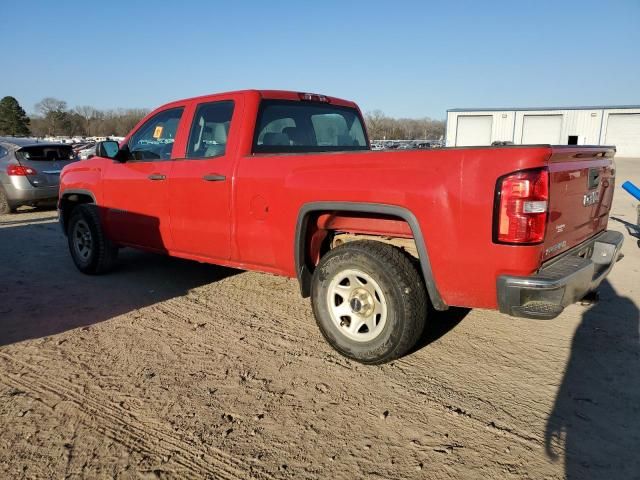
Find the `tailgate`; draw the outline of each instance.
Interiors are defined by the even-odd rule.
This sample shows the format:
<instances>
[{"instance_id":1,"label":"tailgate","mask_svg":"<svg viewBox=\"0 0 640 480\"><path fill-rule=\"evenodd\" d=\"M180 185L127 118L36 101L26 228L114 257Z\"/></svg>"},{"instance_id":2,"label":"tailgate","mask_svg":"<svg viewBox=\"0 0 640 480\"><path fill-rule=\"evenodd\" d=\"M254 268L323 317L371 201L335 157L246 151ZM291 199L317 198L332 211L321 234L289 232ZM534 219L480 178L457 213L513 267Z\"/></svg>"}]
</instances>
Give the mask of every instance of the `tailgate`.
<instances>
[{"instance_id":1,"label":"tailgate","mask_svg":"<svg viewBox=\"0 0 640 480\"><path fill-rule=\"evenodd\" d=\"M16 157L18 161L22 166L31 168L35 173L27 176L30 183L36 187L51 187L59 185L59 178L62 168L75 160L75 156L70 146L66 145L48 145L29 146L23 147L16 151Z\"/></svg>"},{"instance_id":2,"label":"tailgate","mask_svg":"<svg viewBox=\"0 0 640 480\"><path fill-rule=\"evenodd\" d=\"M615 150L611 147L553 147L549 163L550 180L549 185L549 213L542 262L578 245L597 233L606 229L613 196L615 176L615 165L613 161Z\"/></svg>"}]
</instances>

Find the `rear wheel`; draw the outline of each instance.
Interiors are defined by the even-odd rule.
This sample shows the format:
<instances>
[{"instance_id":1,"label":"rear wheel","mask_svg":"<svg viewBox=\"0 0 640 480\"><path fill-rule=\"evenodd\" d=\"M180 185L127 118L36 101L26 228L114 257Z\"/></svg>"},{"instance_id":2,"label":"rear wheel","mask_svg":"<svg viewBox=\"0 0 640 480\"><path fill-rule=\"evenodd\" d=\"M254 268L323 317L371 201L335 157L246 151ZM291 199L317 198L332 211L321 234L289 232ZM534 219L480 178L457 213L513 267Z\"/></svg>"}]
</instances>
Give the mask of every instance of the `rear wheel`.
<instances>
[{"instance_id":1,"label":"rear wheel","mask_svg":"<svg viewBox=\"0 0 640 480\"><path fill-rule=\"evenodd\" d=\"M393 246L373 241L355 241L347 243L332 250L322 258L313 275L311 300L317 323L326 340L341 354L360 362L370 364L384 363L406 354L417 342L424 328L427 314L427 295L423 281L413 264L404 252Z\"/></svg>"},{"instance_id":2,"label":"rear wheel","mask_svg":"<svg viewBox=\"0 0 640 480\"><path fill-rule=\"evenodd\" d=\"M0 215L3 215L15 212L16 208L11 205L5 193L1 190L0 191Z\"/></svg>"},{"instance_id":3,"label":"rear wheel","mask_svg":"<svg viewBox=\"0 0 640 480\"><path fill-rule=\"evenodd\" d=\"M104 273L112 269L117 259L118 250L106 236L102 227L96 205L84 204L73 209L68 224L67 234L69 249L74 262L79 270L88 274L97 274Z\"/></svg>"}]
</instances>

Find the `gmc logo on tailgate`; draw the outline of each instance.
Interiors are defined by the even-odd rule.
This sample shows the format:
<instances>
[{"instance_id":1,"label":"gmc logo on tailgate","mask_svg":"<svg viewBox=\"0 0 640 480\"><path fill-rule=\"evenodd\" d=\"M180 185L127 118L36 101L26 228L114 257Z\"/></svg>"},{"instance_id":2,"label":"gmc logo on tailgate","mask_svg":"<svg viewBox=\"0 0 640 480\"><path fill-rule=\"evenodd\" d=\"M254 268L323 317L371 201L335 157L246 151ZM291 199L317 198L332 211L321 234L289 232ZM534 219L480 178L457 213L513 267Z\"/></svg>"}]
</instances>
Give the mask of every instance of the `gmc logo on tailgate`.
<instances>
[{"instance_id":1,"label":"gmc logo on tailgate","mask_svg":"<svg viewBox=\"0 0 640 480\"><path fill-rule=\"evenodd\" d=\"M588 193L583 196L583 206L590 206L596 204L599 200L599 191L594 191Z\"/></svg>"}]
</instances>

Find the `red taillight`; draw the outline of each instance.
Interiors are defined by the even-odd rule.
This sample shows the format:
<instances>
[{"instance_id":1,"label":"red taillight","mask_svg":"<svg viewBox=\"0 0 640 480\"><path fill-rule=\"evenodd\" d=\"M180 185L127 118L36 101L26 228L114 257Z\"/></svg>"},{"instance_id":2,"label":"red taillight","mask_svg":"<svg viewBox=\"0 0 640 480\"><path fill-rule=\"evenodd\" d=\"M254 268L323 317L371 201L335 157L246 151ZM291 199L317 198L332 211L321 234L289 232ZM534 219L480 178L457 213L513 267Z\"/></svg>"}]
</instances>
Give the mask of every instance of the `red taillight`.
<instances>
[{"instance_id":1,"label":"red taillight","mask_svg":"<svg viewBox=\"0 0 640 480\"><path fill-rule=\"evenodd\" d=\"M498 181L496 191L496 205L494 215L494 241L500 243L523 244L533 244L543 242L545 236L548 208L549 192L549 172L545 169L538 169L518 172L503 177Z\"/></svg>"},{"instance_id":2,"label":"red taillight","mask_svg":"<svg viewBox=\"0 0 640 480\"><path fill-rule=\"evenodd\" d=\"M13 164L7 167L7 174L10 176L23 176L34 175L37 173L35 169L28 167Z\"/></svg>"}]
</instances>

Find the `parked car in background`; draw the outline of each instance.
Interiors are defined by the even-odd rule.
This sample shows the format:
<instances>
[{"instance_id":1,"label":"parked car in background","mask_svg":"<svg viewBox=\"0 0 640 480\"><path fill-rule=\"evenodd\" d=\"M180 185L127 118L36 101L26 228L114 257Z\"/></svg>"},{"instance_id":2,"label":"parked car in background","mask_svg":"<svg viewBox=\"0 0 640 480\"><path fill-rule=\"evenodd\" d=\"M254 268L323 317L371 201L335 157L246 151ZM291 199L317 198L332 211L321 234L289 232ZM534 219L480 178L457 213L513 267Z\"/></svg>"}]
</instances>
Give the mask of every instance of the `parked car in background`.
<instances>
[{"instance_id":1,"label":"parked car in background","mask_svg":"<svg viewBox=\"0 0 640 480\"><path fill-rule=\"evenodd\" d=\"M77 159L70 145L55 143L41 143L36 140L27 138L0 138L0 214L6 214L14 211L22 205L35 205L55 202L58 196L60 173L63 167L73 162Z\"/></svg>"},{"instance_id":2,"label":"parked car in background","mask_svg":"<svg viewBox=\"0 0 640 480\"><path fill-rule=\"evenodd\" d=\"M96 151L96 144L93 144L89 146L78 151L78 156L80 160L85 160L89 158L94 155L95 155Z\"/></svg>"},{"instance_id":3,"label":"parked car in background","mask_svg":"<svg viewBox=\"0 0 640 480\"><path fill-rule=\"evenodd\" d=\"M72 144L72 148L76 154L78 154L80 150L86 149L95 144L95 142L80 142L78 143Z\"/></svg>"}]
</instances>

